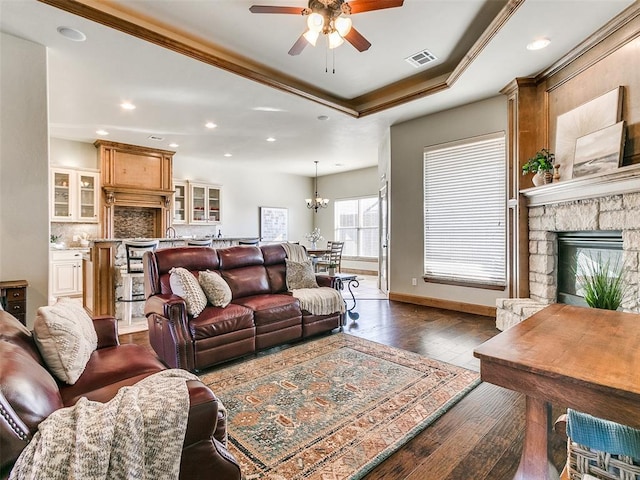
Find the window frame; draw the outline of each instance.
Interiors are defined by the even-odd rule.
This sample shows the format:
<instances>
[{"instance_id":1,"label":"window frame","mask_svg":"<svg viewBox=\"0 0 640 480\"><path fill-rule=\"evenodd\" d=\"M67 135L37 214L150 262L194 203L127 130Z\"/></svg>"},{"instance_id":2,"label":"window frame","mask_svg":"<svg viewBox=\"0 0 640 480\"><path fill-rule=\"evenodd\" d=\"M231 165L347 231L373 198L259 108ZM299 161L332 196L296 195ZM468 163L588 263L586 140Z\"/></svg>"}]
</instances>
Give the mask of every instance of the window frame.
<instances>
[{"instance_id":1,"label":"window frame","mask_svg":"<svg viewBox=\"0 0 640 480\"><path fill-rule=\"evenodd\" d=\"M334 200L334 238L339 239L340 235L338 234L340 230L356 230L357 239L356 244L357 255L347 255L343 254L342 258L351 260L367 262L374 262L379 260L379 238L380 226L379 197L376 195L364 195L362 196L343 198ZM358 226L341 227L338 225L339 221L339 216L336 211L337 205L341 202L351 202L358 201ZM360 250L361 234L365 230L375 230L377 234L378 247L374 256L366 256L362 255ZM377 225L368 227L362 226L363 214L361 206L361 200L375 200L375 204L378 220Z\"/></svg>"},{"instance_id":2,"label":"window frame","mask_svg":"<svg viewBox=\"0 0 640 480\"><path fill-rule=\"evenodd\" d=\"M436 283L503 291L507 286L507 239L506 164L507 160L505 131L501 131L430 146L423 149L423 279L426 283ZM470 231L477 231L478 222L482 215L473 215L473 209L467 208L462 215L449 207L457 200L459 206L477 204L472 195L459 195L462 180L467 193L473 192L472 186L478 188L475 195L480 196L485 203L488 197L493 203L489 218L498 220L496 226L483 228L481 236L473 235L490 253L494 259L498 257L498 267L493 268L492 262L482 262L479 266L472 262L465 262L465 255L472 247L478 249L477 242L464 242ZM483 174L484 168L478 168L478 155L487 155L489 150L495 151L494 163L489 165L494 175ZM456 241L460 242L461 251L450 257L451 245ZM445 206L435 204L436 195L443 195ZM480 179L476 178L470 168L480 172ZM429 229L429 224L434 224L435 233ZM452 166L451 161L452 156L458 163ZM435 191L430 198L428 189ZM452 177L458 180L447 184ZM427 172L431 168L431 175L427 179ZM475 272L475 273L465 276L467 272ZM474 268L469 269L470 263Z\"/></svg>"}]
</instances>

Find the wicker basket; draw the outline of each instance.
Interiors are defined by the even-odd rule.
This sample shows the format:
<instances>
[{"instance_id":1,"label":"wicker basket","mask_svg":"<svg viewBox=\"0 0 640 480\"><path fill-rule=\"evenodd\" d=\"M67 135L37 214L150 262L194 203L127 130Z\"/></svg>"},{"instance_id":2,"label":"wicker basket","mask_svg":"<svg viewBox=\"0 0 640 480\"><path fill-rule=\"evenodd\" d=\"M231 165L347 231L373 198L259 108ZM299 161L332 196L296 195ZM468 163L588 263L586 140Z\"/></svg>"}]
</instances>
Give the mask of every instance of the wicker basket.
<instances>
[{"instance_id":1,"label":"wicker basket","mask_svg":"<svg viewBox=\"0 0 640 480\"><path fill-rule=\"evenodd\" d=\"M569 439L567 443L568 447L568 455L567 466L570 480L583 480L583 474L588 474L597 479L602 480L640 480L640 462L630 457L622 455L612 455L608 453L591 449L585 446L577 444Z\"/></svg>"}]
</instances>

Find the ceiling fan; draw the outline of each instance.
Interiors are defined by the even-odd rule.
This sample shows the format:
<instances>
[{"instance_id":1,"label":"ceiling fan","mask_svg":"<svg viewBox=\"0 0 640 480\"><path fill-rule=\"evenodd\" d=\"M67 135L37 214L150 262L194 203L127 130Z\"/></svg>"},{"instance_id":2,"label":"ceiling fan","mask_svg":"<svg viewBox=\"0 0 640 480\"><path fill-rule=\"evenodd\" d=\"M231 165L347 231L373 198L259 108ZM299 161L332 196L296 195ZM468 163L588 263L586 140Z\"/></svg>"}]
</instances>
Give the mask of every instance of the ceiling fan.
<instances>
[{"instance_id":1,"label":"ceiling fan","mask_svg":"<svg viewBox=\"0 0 640 480\"><path fill-rule=\"evenodd\" d=\"M299 37L289 51L289 55L299 55L308 43L315 46L320 33L327 36L330 49L336 48L346 40L354 46L360 52L366 51L372 44L352 26L350 15L370 11L403 6L403 0L309 0L308 7L304 8L297 7L254 5L249 8L252 13L291 14L306 16L308 29Z\"/></svg>"}]
</instances>

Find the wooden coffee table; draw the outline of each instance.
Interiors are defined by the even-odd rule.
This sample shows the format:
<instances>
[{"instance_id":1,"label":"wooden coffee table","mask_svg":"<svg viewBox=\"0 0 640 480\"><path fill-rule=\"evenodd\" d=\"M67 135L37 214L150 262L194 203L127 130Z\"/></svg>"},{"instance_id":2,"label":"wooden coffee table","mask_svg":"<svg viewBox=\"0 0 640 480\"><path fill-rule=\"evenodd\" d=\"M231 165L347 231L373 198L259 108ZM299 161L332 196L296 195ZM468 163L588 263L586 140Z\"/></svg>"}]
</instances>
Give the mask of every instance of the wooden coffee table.
<instances>
[{"instance_id":1,"label":"wooden coffee table","mask_svg":"<svg viewBox=\"0 0 640 480\"><path fill-rule=\"evenodd\" d=\"M552 423L551 404L564 406L636 428L640 428L640 315L558 304L554 304L475 348L474 355L481 360L481 380L526 394L526 431L521 459L515 480L545 480L557 478L557 473L549 461L548 438Z\"/></svg>"}]
</instances>

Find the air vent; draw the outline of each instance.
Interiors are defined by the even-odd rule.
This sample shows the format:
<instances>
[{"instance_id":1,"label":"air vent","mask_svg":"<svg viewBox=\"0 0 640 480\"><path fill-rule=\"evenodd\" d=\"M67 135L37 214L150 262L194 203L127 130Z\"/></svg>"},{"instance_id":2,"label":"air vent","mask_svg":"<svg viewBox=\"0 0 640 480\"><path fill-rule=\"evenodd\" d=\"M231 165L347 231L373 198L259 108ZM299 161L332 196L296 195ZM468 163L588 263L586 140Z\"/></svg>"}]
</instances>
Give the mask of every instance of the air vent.
<instances>
[{"instance_id":1,"label":"air vent","mask_svg":"<svg viewBox=\"0 0 640 480\"><path fill-rule=\"evenodd\" d=\"M427 50L423 50L404 59L417 69L437 59L437 57Z\"/></svg>"},{"instance_id":2,"label":"air vent","mask_svg":"<svg viewBox=\"0 0 640 480\"><path fill-rule=\"evenodd\" d=\"M161 141L165 139L164 138L160 136L154 135L150 135L148 138L151 140L157 141Z\"/></svg>"}]
</instances>

